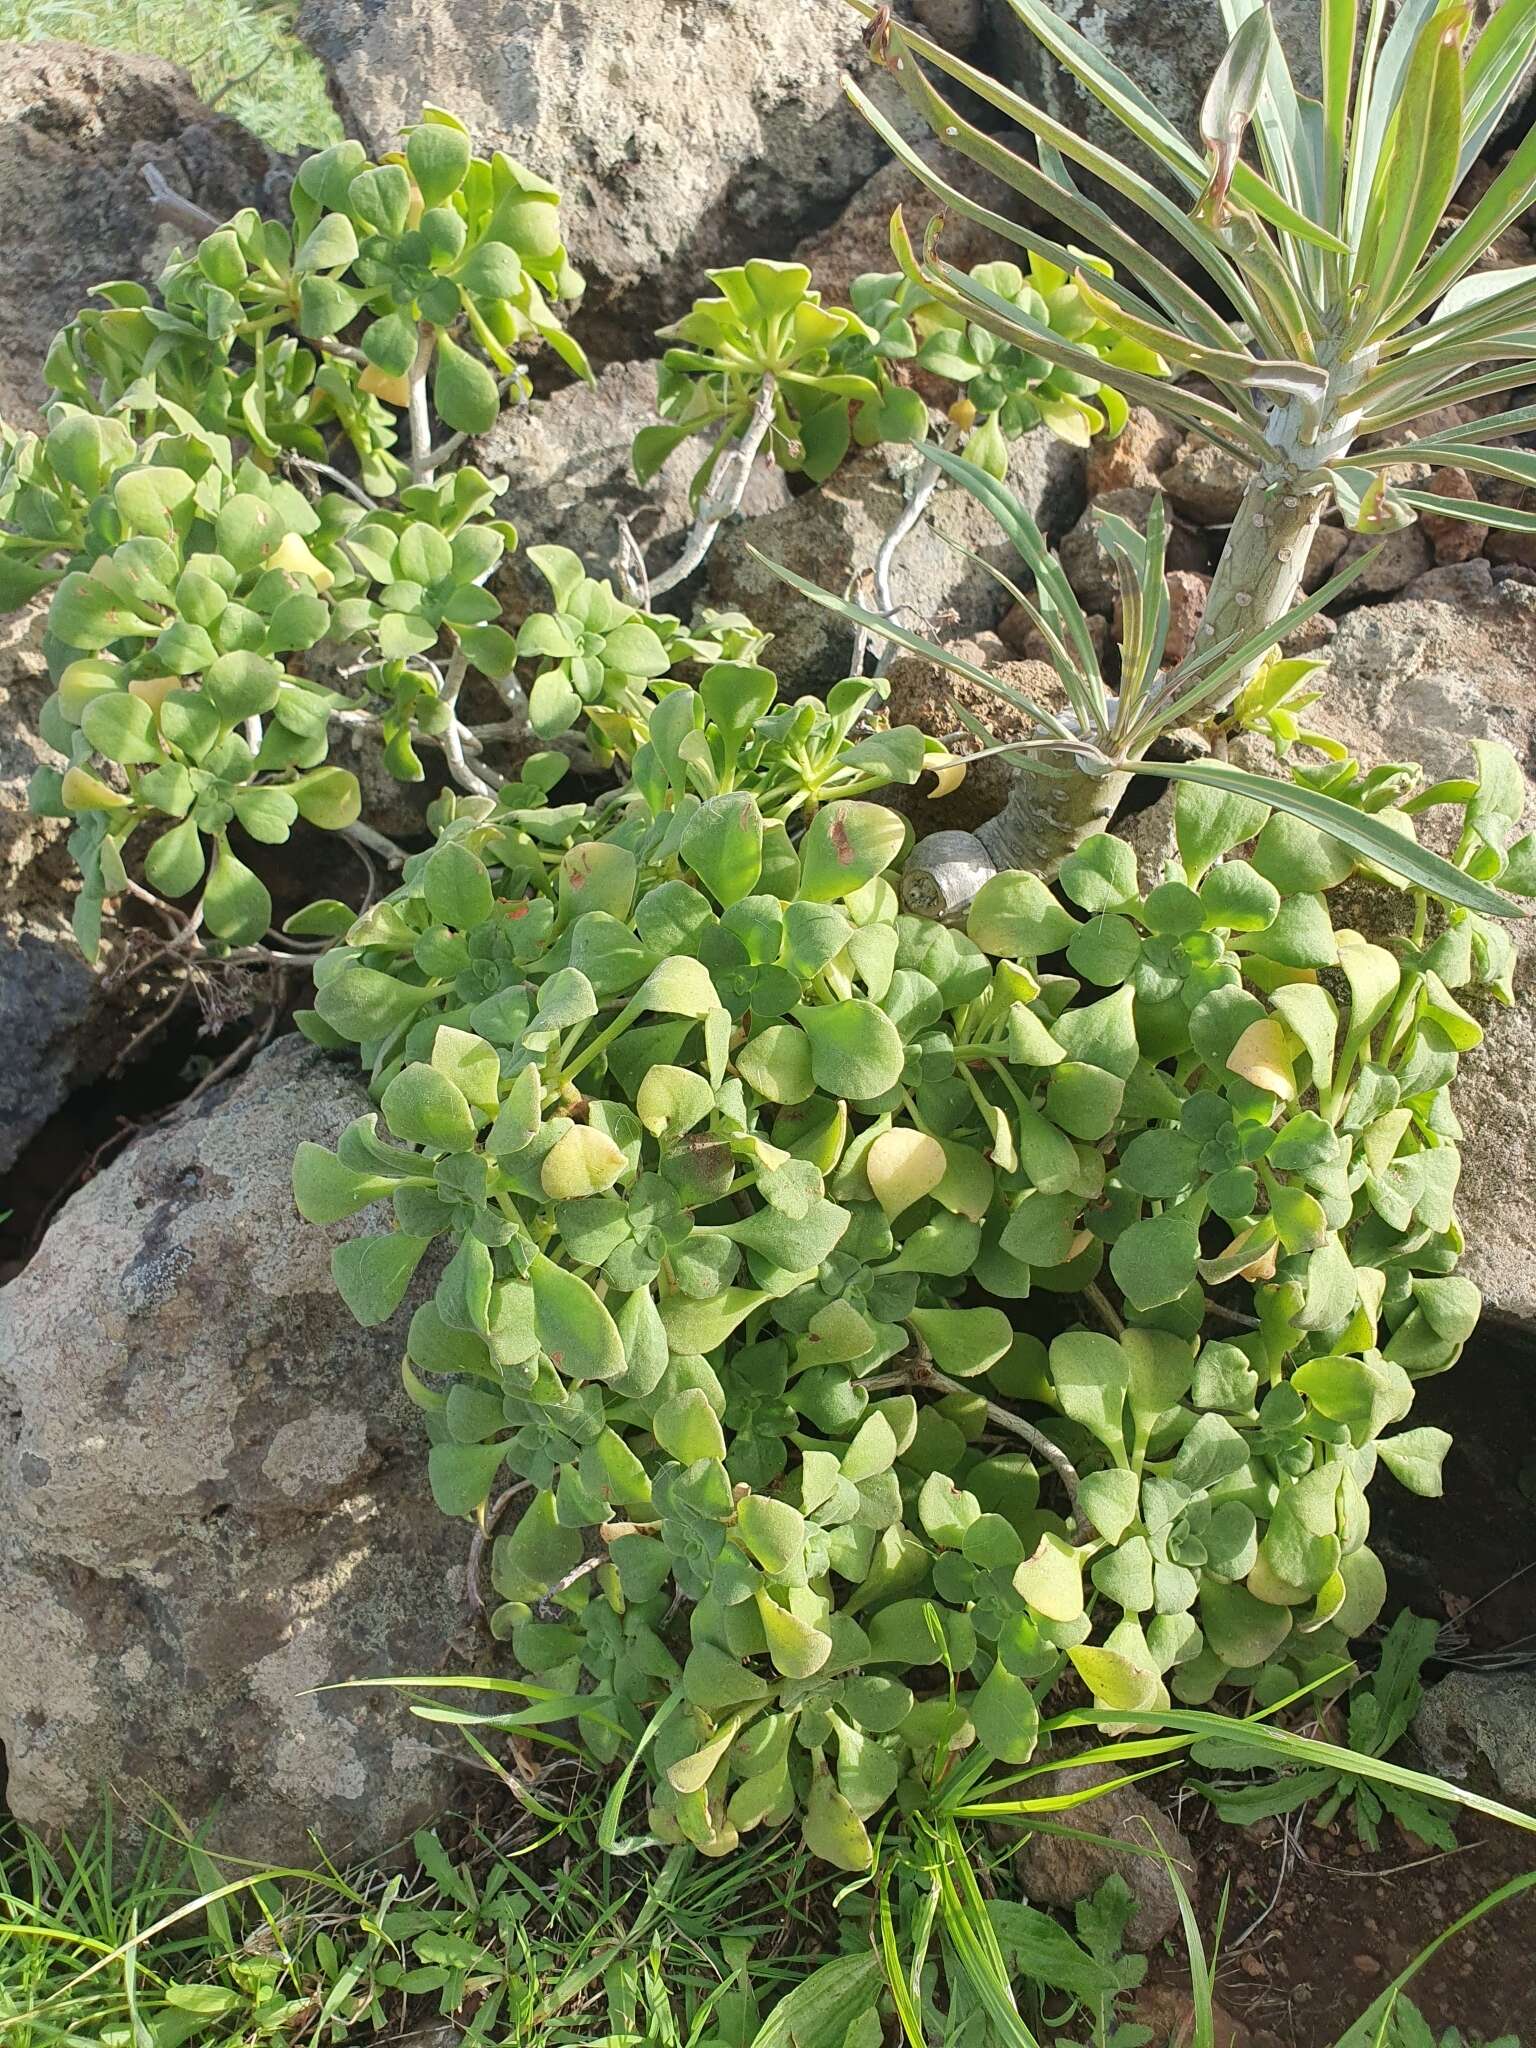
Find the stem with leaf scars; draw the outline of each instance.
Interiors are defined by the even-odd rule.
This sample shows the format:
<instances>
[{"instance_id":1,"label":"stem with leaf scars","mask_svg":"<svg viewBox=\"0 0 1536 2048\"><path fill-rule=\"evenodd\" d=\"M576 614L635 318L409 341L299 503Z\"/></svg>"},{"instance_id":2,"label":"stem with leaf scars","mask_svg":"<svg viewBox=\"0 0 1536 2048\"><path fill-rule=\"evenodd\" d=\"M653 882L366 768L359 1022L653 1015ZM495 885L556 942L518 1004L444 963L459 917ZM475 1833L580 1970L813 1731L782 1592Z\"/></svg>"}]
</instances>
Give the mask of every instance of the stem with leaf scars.
<instances>
[{"instance_id":1,"label":"stem with leaf scars","mask_svg":"<svg viewBox=\"0 0 1536 2048\"><path fill-rule=\"evenodd\" d=\"M679 557L672 567L654 579L647 578L642 609L649 609L650 601L680 585L702 565L723 525L739 512L757 456L772 426L777 386L773 374L765 375L749 420L740 440L722 460L716 485L702 498L694 525Z\"/></svg>"}]
</instances>

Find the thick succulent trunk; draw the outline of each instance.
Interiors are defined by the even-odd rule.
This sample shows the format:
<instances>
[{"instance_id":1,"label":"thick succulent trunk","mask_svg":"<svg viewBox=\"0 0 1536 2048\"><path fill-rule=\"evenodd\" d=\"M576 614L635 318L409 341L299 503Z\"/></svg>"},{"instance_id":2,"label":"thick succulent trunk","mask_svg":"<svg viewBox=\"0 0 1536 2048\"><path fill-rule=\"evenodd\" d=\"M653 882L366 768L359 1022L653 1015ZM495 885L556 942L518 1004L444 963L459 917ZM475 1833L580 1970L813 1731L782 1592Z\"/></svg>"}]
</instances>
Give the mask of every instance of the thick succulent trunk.
<instances>
[{"instance_id":1,"label":"thick succulent trunk","mask_svg":"<svg viewBox=\"0 0 1536 2048\"><path fill-rule=\"evenodd\" d=\"M1197 645L1244 637L1277 622L1297 603L1312 544L1331 497L1326 485L1303 490L1293 469L1262 471L1250 480L1230 530L1213 581ZM1255 660L1234 683L1222 704L1211 708L1224 708L1258 664Z\"/></svg>"},{"instance_id":2,"label":"thick succulent trunk","mask_svg":"<svg viewBox=\"0 0 1536 2048\"><path fill-rule=\"evenodd\" d=\"M1199 644L1239 640L1278 622L1298 601L1314 537L1332 496L1320 473L1345 455L1358 430L1359 416L1349 397L1372 364L1364 356L1351 363L1348 375L1336 370L1329 404L1318 410L1295 403L1277 410L1270 421L1270 457L1249 482L1231 528L1210 591ZM1128 771L1095 777L1084 772L1079 757L1066 750L1041 758L1071 772L1063 778L1018 771L1005 809L974 834L942 833L920 842L909 857L903 879L903 903L913 912L954 922L963 918L976 892L993 873L1010 868L1026 869L1050 881L1081 842L1108 824L1130 779ZM1223 710L1258 666L1257 658L1234 678L1224 698L1209 710Z\"/></svg>"},{"instance_id":3,"label":"thick succulent trunk","mask_svg":"<svg viewBox=\"0 0 1536 2048\"><path fill-rule=\"evenodd\" d=\"M1127 772L1096 776L1083 772L1077 756L1066 751L1038 756L1047 767L1068 769L1064 776L1019 770L1004 809L974 833L944 832L921 841L907 860L902 883L903 906L916 914L946 921L962 919L979 888L996 872L1023 868L1050 881L1077 846L1107 827L1131 778Z\"/></svg>"}]
</instances>

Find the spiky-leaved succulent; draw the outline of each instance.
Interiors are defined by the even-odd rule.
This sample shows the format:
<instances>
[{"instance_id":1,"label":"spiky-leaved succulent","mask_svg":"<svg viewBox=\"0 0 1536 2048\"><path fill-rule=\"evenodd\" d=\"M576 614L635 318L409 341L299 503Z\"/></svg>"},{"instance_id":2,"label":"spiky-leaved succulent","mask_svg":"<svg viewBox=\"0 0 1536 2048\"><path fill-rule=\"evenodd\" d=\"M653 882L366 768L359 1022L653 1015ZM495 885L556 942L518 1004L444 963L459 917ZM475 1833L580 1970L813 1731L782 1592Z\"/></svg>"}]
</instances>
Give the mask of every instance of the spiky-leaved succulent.
<instances>
[{"instance_id":1,"label":"spiky-leaved succulent","mask_svg":"<svg viewBox=\"0 0 1536 2048\"><path fill-rule=\"evenodd\" d=\"M1266 633L1292 614L1315 527L1333 506L1359 532L1384 533L1425 511L1527 531L1536 515L1517 506L1448 497L1398 480L1426 462L1523 487L1536 483L1536 456L1500 444L1532 425L1531 408L1507 409L1415 435L1414 424L1453 405L1478 411L1528 382L1535 355L1536 270L1488 268L1496 240L1536 197L1536 135L1528 133L1446 233L1445 212L1510 105L1536 49L1536 0L1508 0L1474 39L1466 0L1407 0L1391 14L1384 0L1324 0L1319 12L1320 102L1299 93L1263 0L1218 0L1231 43L1201 110L1199 144L1185 137L1106 53L1041 0L1007 0L1022 30L1124 129L1125 160L868 0L849 1L871 24L872 47L947 148L989 171L1029 203L1033 219L1019 222L956 189L852 83L847 90L899 158L952 213L979 222L1070 276L1087 310L1194 381L1156 381L1128 358L1086 354L1037 311L944 261L941 235L915 249L898 214L892 241L905 275L955 317L1064 371L1084 373L1207 437L1251 472L1215 573L1196 655L1245 646L1225 680L1229 700L1264 656ZM1038 163L999 142L943 95L937 77L948 77L1036 141ZM985 849L995 864L1028 863L1013 821L999 821ZM1079 169L1112 194L1116 212L1074 182ZM1083 756L1079 775L1114 776L1117 764ZM1127 160L1137 149L1153 158L1154 177ZM1068 832L1047 858L1071 852ZM1081 247L1113 266L1108 277Z\"/></svg>"}]
</instances>

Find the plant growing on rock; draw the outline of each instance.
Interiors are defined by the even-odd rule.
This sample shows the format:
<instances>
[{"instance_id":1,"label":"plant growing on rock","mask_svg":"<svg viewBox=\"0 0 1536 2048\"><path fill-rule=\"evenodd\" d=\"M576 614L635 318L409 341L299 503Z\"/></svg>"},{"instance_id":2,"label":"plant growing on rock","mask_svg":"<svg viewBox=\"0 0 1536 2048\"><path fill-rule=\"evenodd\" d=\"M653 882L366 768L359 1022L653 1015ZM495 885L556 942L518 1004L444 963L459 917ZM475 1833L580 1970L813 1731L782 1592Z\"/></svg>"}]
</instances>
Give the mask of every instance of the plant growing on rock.
<instances>
[{"instance_id":1,"label":"plant growing on rock","mask_svg":"<svg viewBox=\"0 0 1536 2048\"><path fill-rule=\"evenodd\" d=\"M1520 180L1431 256L1425 209L1489 128L1536 37L1536 0L1513 0L1461 72L1461 8L1373 8L1347 152L1354 9L1325 8L1326 104L1316 125L1290 96L1265 15L1233 2L1234 45L1205 109L1210 168L1037 0L1013 4L1193 189L1196 217L878 11L879 48L943 133L1102 246L1101 260L978 209L1030 257L962 276L894 236L900 275L859 280L853 311L822 307L802 266L746 262L676 327L642 467L709 432L693 534L663 576L625 559L618 589L557 543L529 550L550 601L510 633L486 584L515 536L495 515L500 482L453 458L527 382L520 352L540 340L583 369L553 309L576 295L550 190L435 111L381 164L344 143L299 172L293 232L244 214L169 269L159 300L116 286L55 347L49 432L12 442L0 491L5 596L52 587L48 734L68 759L37 799L74 819L86 944L109 895L197 898L172 943L313 966L309 1037L364 1064L378 1109L295 1161L295 1199L316 1225L380 1216L334 1249L335 1282L361 1323L382 1324L415 1292L404 1380L425 1414L436 1500L472 1526L473 1596L514 1651L537 1718L573 1720L596 1758L643 1760L655 1834L714 1854L791 1819L827 1862L867 1871L881 1826L947 1783L1034 1756L1045 1698L1064 1679L1111 1725L1235 1687L1268 1704L1335 1674L1384 1598L1365 1496L1377 1466L1433 1495L1447 1439L1408 1424L1416 1379L1454 1364L1480 1303L1457 1272L1455 1067L1482 1034L1465 994L1511 995L1510 892L1536 893L1519 768L1479 740L1472 774L1444 785L1338 758L1266 779L1217 760L1147 761L1154 740L1238 702L1290 744L1309 677L1274 660L1274 643L1346 586L1296 602L1303 545L1327 501L1374 530L1426 503L1374 479L1397 457L1355 443L1452 388L1471 342L1516 382L1528 284L1450 303ZM854 443L927 434L904 361L962 392L930 464L990 507L1022 558L1062 704L1012 698L1039 736L1009 748L1034 769L986 841L918 850L880 789L964 770L935 737L887 723L878 677L784 699L750 620L656 610L702 559L759 449L824 476ZM1071 590L997 470L1033 420L1078 440L1136 397L1156 401L1255 464L1200 643L1168 666L1163 514L1101 526L1122 581L1126 644L1112 681ZM289 925L315 952L273 953L270 898L232 835L279 841L299 818L357 834L358 787L330 754L339 733L376 734L399 777L439 745L453 775L394 889L357 914L327 899ZM1151 887L1104 825L1134 769L1175 781L1173 851ZM1226 294L1228 316L1075 192L1068 155L1134 197ZM1038 171L951 114L922 67L940 65L1042 135ZM878 610L824 598L866 634L991 679L900 625L885 588L899 528L874 569ZM1391 944L1357 930L1340 891L1361 878L1403 894ZM575 756L613 774L592 798L554 801ZM1450 858L1418 842L1422 813L1459 812ZM485 749L528 737L565 743L497 771ZM491 723L460 715L471 670L499 697ZM1453 138L1427 173L1409 143L1424 124ZM1239 155L1256 122L1268 170ZM1213 399L1163 377L1196 370Z\"/></svg>"},{"instance_id":2,"label":"plant growing on rock","mask_svg":"<svg viewBox=\"0 0 1536 2048\"><path fill-rule=\"evenodd\" d=\"M410 1326L407 1383L428 1415L437 1500L490 1531L511 1490L533 1495L493 1547L494 1627L605 1759L645 1740L654 1830L721 1854L754 1828L799 1816L812 1849L848 1869L868 1868L879 1815L975 1747L1006 1764L1029 1760L1043 1695L1071 1668L1107 1710L1207 1699L1227 1681L1274 1700L1335 1670L1384 1597L1364 1493L1378 1460L1419 1491L1437 1492L1444 1434L1404 1428L1416 1376L1450 1365L1477 1318L1477 1290L1455 1276L1453 1069L1480 1030L1455 992L1508 973L1499 927L1457 908L1433 941L1423 893L1411 940L1395 953L1333 923L1326 900L1355 864L1321 833L1226 792L1180 790L1177 863L1144 899L1128 847L1101 834L1062 873L1070 911L1028 874L998 875L975 897L964 934L902 913L889 877L905 845L902 822L856 792L921 772L926 746L913 731L852 737L875 685L777 709L770 673L725 663L655 705L627 787L596 813L544 805L545 764L496 798L444 798L436 844L318 965L314 1036L359 1046L380 1105L332 1151L306 1145L295 1166L300 1209L324 1224L388 1202L388 1226L337 1248L336 1281L364 1322L392 1314L435 1242L451 1254ZM1463 859L1507 837L1507 758L1487 750ZM1082 1299L1095 1325L1044 1340L1016 1329L1010 1305L1032 1295ZM1220 1339L1204 1333L1237 1278L1257 1290Z\"/></svg>"},{"instance_id":3,"label":"plant growing on rock","mask_svg":"<svg viewBox=\"0 0 1536 2048\"><path fill-rule=\"evenodd\" d=\"M1487 270L1491 246L1536 195L1536 138L1528 134L1458 224L1442 235L1443 213L1509 104L1536 45L1536 4L1512 0L1469 47L1471 10L1456 0L1425 0L1399 9L1388 30L1386 0L1330 0L1320 14L1321 104L1300 96L1260 0L1219 0L1232 41L1203 106L1197 149L1100 50L1039 0L1008 0L1022 28L1119 122L1181 198L868 0L850 2L871 23L870 44L945 145L981 165L1115 267L1110 278L1065 242L988 209L951 186L852 83L847 90L904 164L945 204L1068 273L1088 310L1201 384L1160 383L1112 356L1088 357L1033 310L943 261L941 237L917 252L896 217L892 240L904 274L959 319L1067 371L1083 371L1207 437L1252 472L1216 571L1198 650L1248 648L1225 686L1234 695L1294 605L1313 533L1331 505L1359 532L1383 533L1425 511L1523 529L1533 515L1499 505L1442 498L1393 479L1403 464L1456 462L1473 476L1532 481L1531 455L1491 445L1530 424L1529 408L1414 437L1413 424L1449 406L1498 397L1528 382L1536 282L1529 269ZM971 851L977 873L1023 864L1051 873L1105 808L1101 790L1058 805L1049 847L1028 826L1039 793L1031 776ZM969 121L933 83L942 73L1038 142L1036 166ZM1042 761L1079 785L1111 779L1125 763L1058 751ZM1146 224L1144 235L1122 227L1075 183L1071 165L1090 173ZM1177 267L1151 246L1158 235L1177 249ZM1251 133L1259 164L1242 155Z\"/></svg>"},{"instance_id":4,"label":"plant growing on rock","mask_svg":"<svg viewBox=\"0 0 1536 2048\"><path fill-rule=\"evenodd\" d=\"M421 745L439 747L460 787L488 792L499 780L484 750L530 730L520 659L539 699L539 730L564 730L546 656L570 608L526 625L521 650L486 586L517 534L494 510L505 483L453 458L529 385L523 357L545 343L583 375L586 362L558 317L582 289L562 247L554 189L501 154L479 159L459 122L430 107L399 150L376 165L351 141L309 157L294 183L292 227L244 211L167 267L156 299L136 285L112 285L56 339L46 369L55 396L44 435L6 435L0 477L0 598L14 606L52 588L46 647L57 690L43 712L43 734L69 764L34 778L34 807L76 820L71 842L83 876L75 929L94 955L104 901L131 891L167 908L180 950L307 964L308 954L267 947L272 901L245 845L282 843L297 820L346 833L397 867L399 852L361 824L358 781L335 757L344 740L373 738L395 778L422 780ZM704 652L670 620L664 657L650 627L608 640L618 655L599 675L630 685ZM472 673L500 697L499 715L466 723L459 698ZM598 694L580 635L564 650L579 704ZM302 939L334 928L323 906L290 927Z\"/></svg>"},{"instance_id":5,"label":"plant growing on rock","mask_svg":"<svg viewBox=\"0 0 1536 2048\"><path fill-rule=\"evenodd\" d=\"M928 402L910 380L915 370L954 387L945 445L998 479L1007 475L1011 444L1039 424L1073 445L1086 446L1095 433L1120 434L1128 414L1120 393L1087 369L1064 369L963 319L902 273L860 275L849 287L853 310L824 306L806 265L761 261L710 273L722 296L700 301L660 338L674 341L657 369L660 422L640 429L632 450L636 476L646 483L677 448L698 435L715 436L691 480L700 518L677 563L653 581L632 558L623 565L634 595L647 602L698 569L725 520L737 513L759 455L819 483L831 478L853 447L925 442L932 426ZM1167 374L1156 352L1100 322L1066 272L1032 255L1028 275L1011 263L977 265L971 277L1074 339L1081 365L1102 355L1153 377ZM919 480L901 519L870 568L884 615L896 613L891 577L897 550L926 512L940 476L930 471Z\"/></svg>"}]
</instances>

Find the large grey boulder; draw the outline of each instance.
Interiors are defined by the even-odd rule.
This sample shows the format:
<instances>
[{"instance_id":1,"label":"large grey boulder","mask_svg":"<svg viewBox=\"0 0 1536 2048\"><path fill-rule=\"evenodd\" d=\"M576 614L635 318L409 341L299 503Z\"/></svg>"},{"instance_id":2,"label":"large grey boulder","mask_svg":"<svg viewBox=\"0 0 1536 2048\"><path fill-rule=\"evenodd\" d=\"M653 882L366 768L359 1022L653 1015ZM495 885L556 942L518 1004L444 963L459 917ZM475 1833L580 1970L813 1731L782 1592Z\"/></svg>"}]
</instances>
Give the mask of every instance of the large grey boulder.
<instances>
[{"instance_id":1,"label":"large grey boulder","mask_svg":"<svg viewBox=\"0 0 1536 2048\"><path fill-rule=\"evenodd\" d=\"M161 223L151 206L142 168L152 164L170 187L221 219L245 205L268 203L280 181L276 160L258 138L198 100L184 71L164 61L65 43L0 44L0 193L4 193L5 231L0 236L0 416L16 427L32 426L45 395L41 372L49 342L102 282L123 279L151 283L174 246L188 238Z\"/></svg>"},{"instance_id":2,"label":"large grey boulder","mask_svg":"<svg viewBox=\"0 0 1536 2048\"><path fill-rule=\"evenodd\" d=\"M211 1839L230 1853L285 1862L306 1854L310 1830L332 1851L380 1852L446 1796L454 1769L393 1694L314 1694L332 1680L455 1669L454 1638L461 1621L465 1528L440 1516L426 1489L423 1430L399 1383L400 1328L361 1331L335 1293L328 1271L330 1246L359 1226L317 1230L296 1217L288 1178L300 1139L332 1140L367 1101L349 1070L292 1037L272 1046L239 1081L156 1128L66 1204L27 1270L0 1294L0 1723L13 1813L36 1826L86 1826L105 1783L138 1815L160 1794L192 1821L220 1806Z\"/></svg>"},{"instance_id":3,"label":"large grey boulder","mask_svg":"<svg viewBox=\"0 0 1536 2048\"><path fill-rule=\"evenodd\" d=\"M500 147L555 183L563 194L569 246L592 278L594 311L632 294L627 335L605 354L632 354L635 321L670 315L704 288L703 268L786 251L813 220L827 217L886 160L885 146L841 95L840 75L846 66L864 72L858 17L840 0L668 0L660 6L630 0L423 0L412 6L380 6L377 0L303 0L298 32L328 67L347 128L379 150L430 100L455 110L484 146ZM893 109L900 96L880 85Z\"/></svg>"},{"instance_id":4,"label":"large grey boulder","mask_svg":"<svg viewBox=\"0 0 1536 2048\"><path fill-rule=\"evenodd\" d=\"M838 594L857 576L866 579L859 594L870 603L869 573L883 540L900 519L911 488L926 466L915 448L883 445L852 453L827 482L766 517L745 521L721 534L709 561L709 589L716 603L741 609L776 636L766 656L792 695L847 675L854 629L783 583L748 552L749 548ZM891 584L903 624L932 638L951 639L994 628L1010 604L1009 596L986 569L957 550L956 544L1015 576L1019 560L989 513L965 490L946 485L896 554ZM1084 455L1038 428L1013 445L1008 483L1050 537L1058 536L1077 519L1085 498Z\"/></svg>"}]
</instances>

